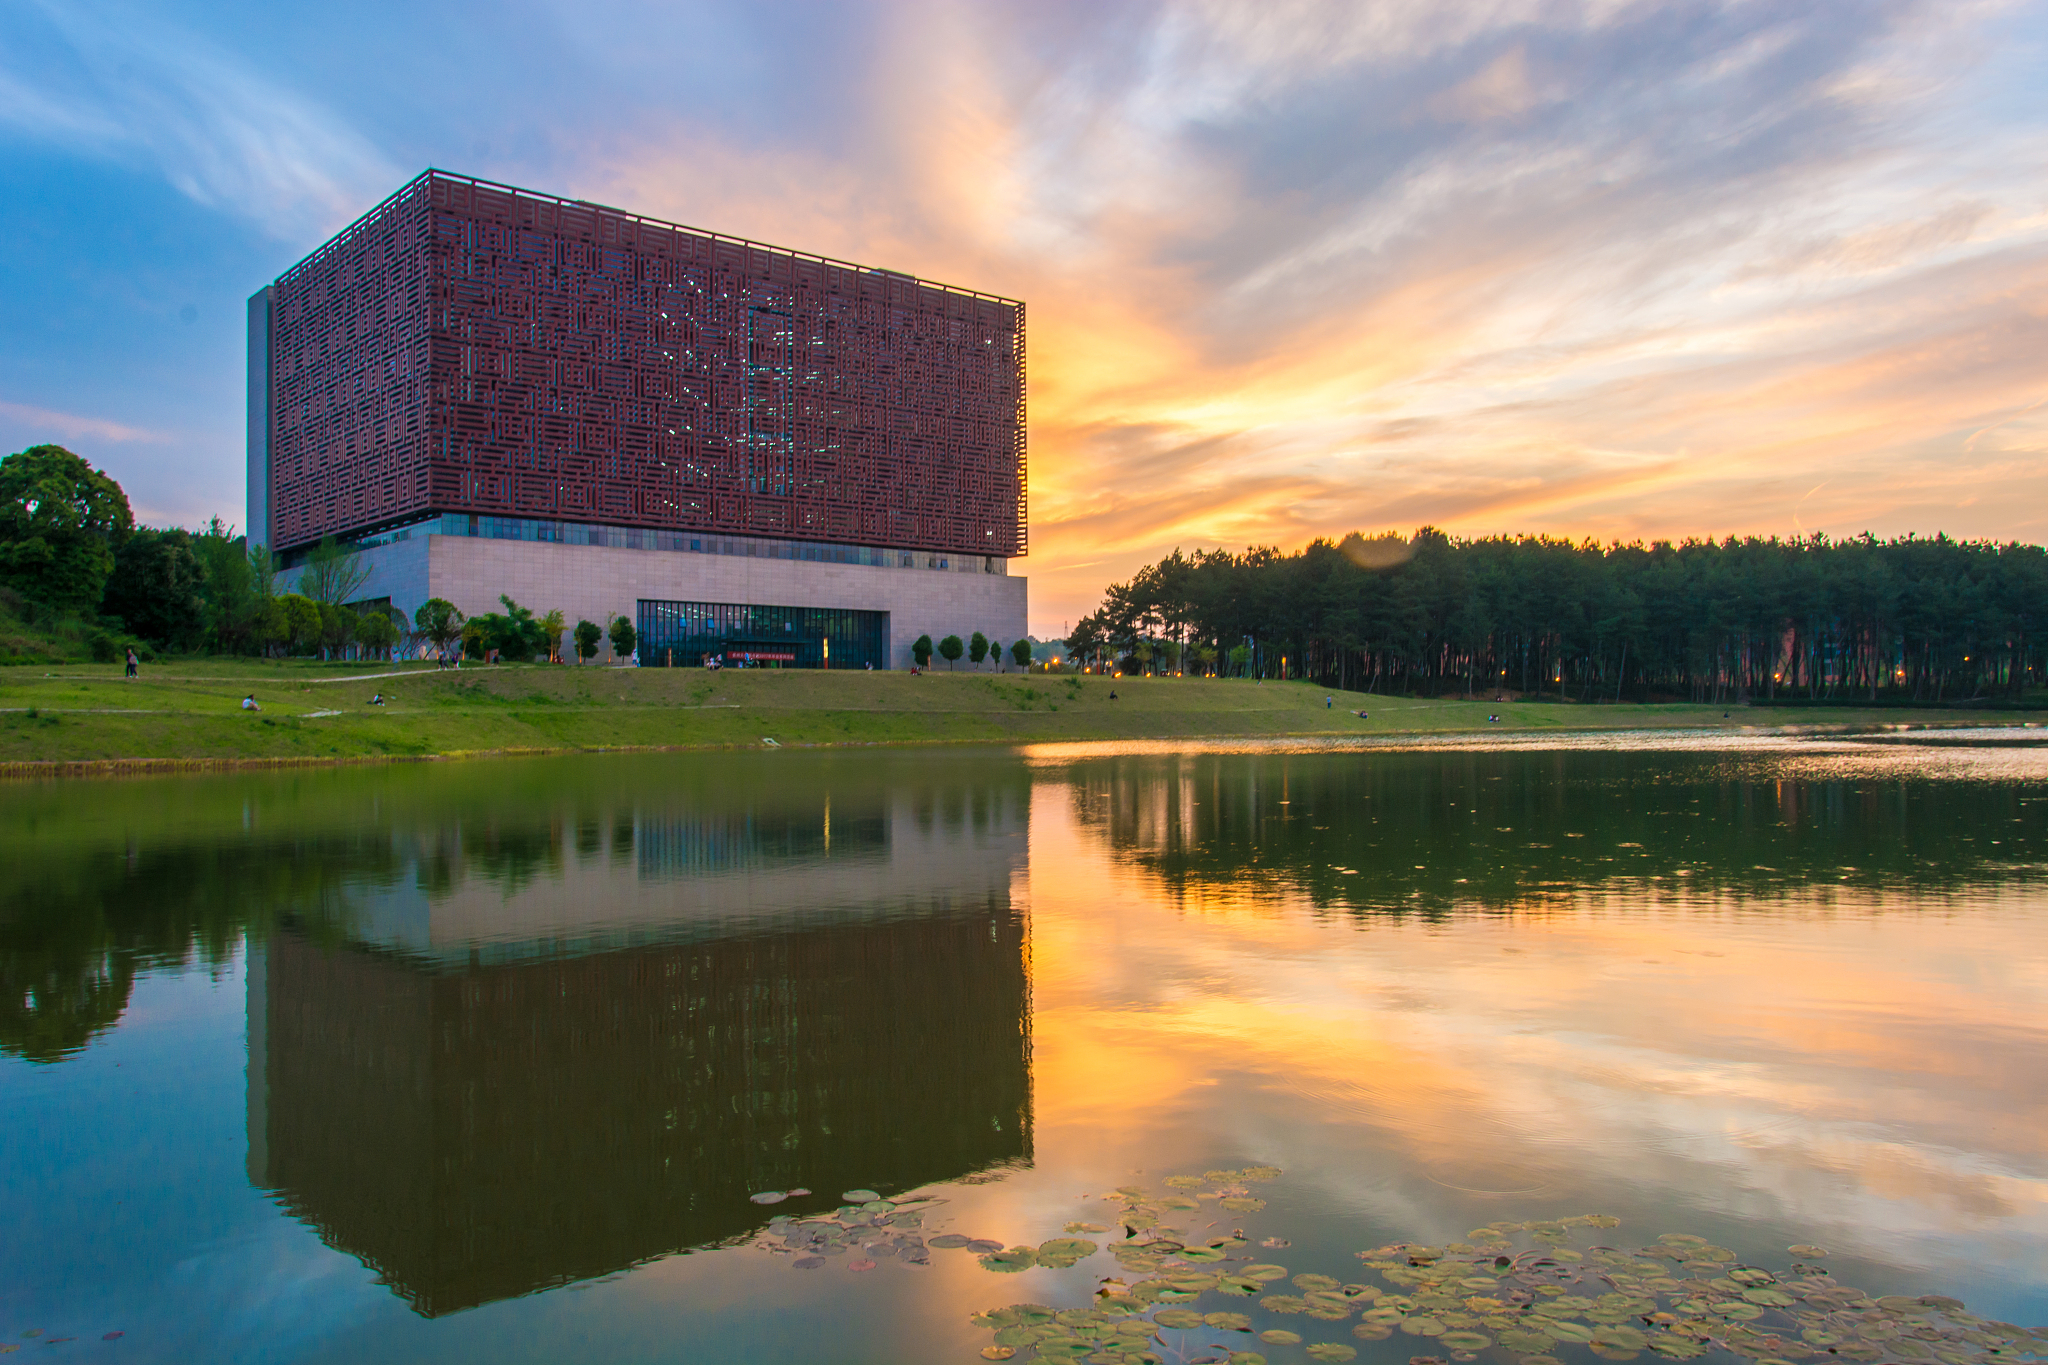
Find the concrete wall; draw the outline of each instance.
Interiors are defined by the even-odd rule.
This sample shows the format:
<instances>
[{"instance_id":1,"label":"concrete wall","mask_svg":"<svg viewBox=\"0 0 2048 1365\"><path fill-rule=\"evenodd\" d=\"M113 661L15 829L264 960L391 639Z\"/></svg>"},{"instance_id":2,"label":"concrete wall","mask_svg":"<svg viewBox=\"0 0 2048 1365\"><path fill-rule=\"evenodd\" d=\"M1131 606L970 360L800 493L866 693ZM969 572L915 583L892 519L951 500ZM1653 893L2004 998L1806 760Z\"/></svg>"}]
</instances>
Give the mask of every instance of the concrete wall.
<instances>
[{"instance_id":1,"label":"concrete wall","mask_svg":"<svg viewBox=\"0 0 2048 1365\"><path fill-rule=\"evenodd\" d=\"M649 599L868 610L889 612L888 657L893 668L911 665L910 645L923 633L937 641L952 633L966 639L978 630L1006 645L1027 633L1027 579L1021 576L913 568L889 568L720 555L427 535L362 551L371 575L358 598L387 597L410 614L429 597L445 598L468 615L500 610L500 593L541 614L559 607L572 625L581 618L604 624L615 614L637 619L637 601Z\"/></svg>"}]
</instances>

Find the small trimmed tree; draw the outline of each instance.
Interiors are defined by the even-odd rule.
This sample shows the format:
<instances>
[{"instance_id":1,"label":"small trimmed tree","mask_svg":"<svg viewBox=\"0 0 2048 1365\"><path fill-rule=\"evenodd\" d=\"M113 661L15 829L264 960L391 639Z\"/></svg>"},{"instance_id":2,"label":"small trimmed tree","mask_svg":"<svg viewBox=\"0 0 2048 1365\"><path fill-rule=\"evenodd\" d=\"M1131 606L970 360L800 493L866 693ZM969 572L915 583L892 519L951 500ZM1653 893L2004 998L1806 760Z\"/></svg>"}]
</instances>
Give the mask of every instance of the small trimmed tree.
<instances>
[{"instance_id":1,"label":"small trimmed tree","mask_svg":"<svg viewBox=\"0 0 2048 1365\"><path fill-rule=\"evenodd\" d=\"M451 647L462 638L465 618L461 611L445 599L429 598L418 608L414 618L414 634L432 646L438 657L445 659Z\"/></svg>"},{"instance_id":2,"label":"small trimmed tree","mask_svg":"<svg viewBox=\"0 0 2048 1365\"><path fill-rule=\"evenodd\" d=\"M934 652L934 646L930 636L924 633L912 644L913 659L918 667L928 669Z\"/></svg>"},{"instance_id":3,"label":"small trimmed tree","mask_svg":"<svg viewBox=\"0 0 2048 1365\"><path fill-rule=\"evenodd\" d=\"M549 663L559 663L561 638L566 627L566 618L564 612L558 608L549 611L539 619L539 624L545 644Z\"/></svg>"},{"instance_id":4,"label":"small trimmed tree","mask_svg":"<svg viewBox=\"0 0 2048 1365\"><path fill-rule=\"evenodd\" d=\"M1010 646L1010 654L1013 661L1020 669L1027 668L1032 661L1032 650L1029 640L1020 638Z\"/></svg>"},{"instance_id":5,"label":"small trimmed tree","mask_svg":"<svg viewBox=\"0 0 2048 1365\"><path fill-rule=\"evenodd\" d=\"M958 635L949 635L938 643L939 654L949 662L949 671L954 668L965 651L965 646Z\"/></svg>"},{"instance_id":6,"label":"small trimmed tree","mask_svg":"<svg viewBox=\"0 0 2048 1365\"><path fill-rule=\"evenodd\" d=\"M584 618L576 624L573 634L579 662L595 657L604 633L599 626Z\"/></svg>"},{"instance_id":7,"label":"small trimmed tree","mask_svg":"<svg viewBox=\"0 0 2048 1365\"><path fill-rule=\"evenodd\" d=\"M977 666L989 656L990 650L990 642L980 631L972 632L968 647L968 656L971 662Z\"/></svg>"},{"instance_id":8,"label":"small trimmed tree","mask_svg":"<svg viewBox=\"0 0 2048 1365\"><path fill-rule=\"evenodd\" d=\"M632 621L623 615L619 615L612 621L608 634L616 657L623 659L633 653L637 640L637 631Z\"/></svg>"}]
</instances>

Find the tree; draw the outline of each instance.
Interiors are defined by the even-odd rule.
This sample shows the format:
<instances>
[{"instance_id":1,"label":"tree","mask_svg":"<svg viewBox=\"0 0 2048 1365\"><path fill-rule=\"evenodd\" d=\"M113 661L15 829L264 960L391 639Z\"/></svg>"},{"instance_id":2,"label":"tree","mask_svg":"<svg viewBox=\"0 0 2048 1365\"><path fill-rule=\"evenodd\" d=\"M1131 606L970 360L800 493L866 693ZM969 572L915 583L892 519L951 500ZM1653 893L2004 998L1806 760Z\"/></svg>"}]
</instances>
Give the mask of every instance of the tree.
<instances>
[{"instance_id":1,"label":"tree","mask_svg":"<svg viewBox=\"0 0 2048 1365\"><path fill-rule=\"evenodd\" d=\"M262 554L266 572L268 555L259 547L252 549L216 516L191 539L191 548L200 567L203 626L208 646L219 652L243 652L261 647L261 628L270 600L271 574L258 574L255 557Z\"/></svg>"},{"instance_id":2,"label":"tree","mask_svg":"<svg viewBox=\"0 0 2048 1365\"><path fill-rule=\"evenodd\" d=\"M950 635L939 641L938 652L949 662L949 670L955 667L965 651L964 644L957 635Z\"/></svg>"},{"instance_id":3,"label":"tree","mask_svg":"<svg viewBox=\"0 0 2048 1365\"><path fill-rule=\"evenodd\" d=\"M282 595L278 600L282 615L279 625L282 642L288 650L303 650L309 652L318 647L321 639L323 622L319 604L302 594L294 592Z\"/></svg>"},{"instance_id":4,"label":"tree","mask_svg":"<svg viewBox=\"0 0 2048 1365\"><path fill-rule=\"evenodd\" d=\"M918 667L928 669L934 652L934 646L930 636L924 633L912 645L913 660Z\"/></svg>"},{"instance_id":5,"label":"tree","mask_svg":"<svg viewBox=\"0 0 2048 1365\"><path fill-rule=\"evenodd\" d=\"M315 599L320 619L320 643L326 652L337 653L352 641L360 616L356 610L340 604Z\"/></svg>"},{"instance_id":6,"label":"tree","mask_svg":"<svg viewBox=\"0 0 2048 1365\"><path fill-rule=\"evenodd\" d=\"M615 657L623 659L633 654L637 640L637 632L633 622L623 615L619 615L612 621L608 634L613 647Z\"/></svg>"},{"instance_id":7,"label":"tree","mask_svg":"<svg viewBox=\"0 0 2048 1365\"><path fill-rule=\"evenodd\" d=\"M451 647L463 637L465 617L452 603L440 598L429 598L419 607L414 617L414 633L416 637L430 643L439 657L445 659Z\"/></svg>"},{"instance_id":8,"label":"tree","mask_svg":"<svg viewBox=\"0 0 2048 1365\"><path fill-rule=\"evenodd\" d=\"M971 662L977 666L990 655L990 642L981 632L977 631L972 633L968 646L968 656Z\"/></svg>"},{"instance_id":9,"label":"tree","mask_svg":"<svg viewBox=\"0 0 2048 1365\"><path fill-rule=\"evenodd\" d=\"M192 535L181 529L161 530L146 528L134 532L115 552L115 566L106 584L100 604L100 612L119 617L131 633L161 648L183 650L196 647L204 637L206 621L201 592L205 570L192 548Z\"/></svg>"},{"instance_id":10,"label":"tree","mask_svg":"<svg viewBox=\"0 0 2048 1365\"><path fill-rule=\"evenodd\" d=\"M379 608L372 608L363 612L355 627L355 637L362 646L379 657L388 659L390 651L400 638L400 631L391 614Z\"/></svg>"},{"instance_id":11,"label":"tree","mask_svg":"<svg viewBox=\"0 0 2048 1365\"><path fill-rule=\"evenodd\" d=\"M558 608L549 611L539 619L539 625L545 641L549 663L560 663L560 647L562 636L566 627L566 618L564 612Z\"/></svg>"},{"instance_id":12,"label":"tree","mask_svg":"<svg viewBox=\"0 0 2048 1365\"><path fill-rule=\"evenodd\" d=\"M331 535L324 538L308 553L298 581L299 591L316 601L340 605L348 603L357 596L370 575L370 570L362 561L360 553L352 546L341 545Z\"/></svg>"},{"instance_id":13,"label":"tree","mask_svg":"<svg viewBox=\"0 0 2048 1365\"><path fill-rule=\"evenodd\" d=\"M1027 668L1032 660L1032 648L1028 639L1019 638L1010 647L1011 657L1016 666L1022 669Z\"/></svg>"},{"instance_id":14,"label":"tree","mask_svg":"<svg viewBox=\"0 0 2048 1365\"><path fill-rule=\"evenodd\" d=\"M529 661L547 646L542 626L531 610L520 606L506 594L499 598L505 610L469 618L482 650L495 650L505 660Z\"/></svg>"},{"instance_id":15,"label":"tree","mask_svg":"<svg viewBox=\"0 0 2048 1365\"><path fill-rule=\"evenodd\" d=\"M1252 657L1252 651L1249 646L1241 644L1230 649L1227 656L1229 663L1241 671L1247 669Z\"/></svg>"},{"instance_id":16,"label":"tree","mask_svg":"<svg viewBox=\"0 0 2048 1365\"><path fill-rule=\"evenodd\" d=\"M1102 624L1094 614L1079 621L1064 642L1068 656L1080 664L1096 656L1106 643Z\"/></svg>"},{"instance_id":17,"label":"tree","mask_svg":"<svg viewBox=\"0 0 2048 1365\"><path fill-rule=\"evenodd\" d=\"M598 651L603 632L597 624L585 619L578 621L574 629L574 636L579 662L595 657Z\"/></svg>"},{"instance_id":18,"label":"tree","mask_svg":"<svg viewBox=\"0 0 2048 1365\"><path fill-rule=\"evenodd\" d=\"M0 459L0 581L34 602L58 610L89 611L98 604L115 565L115 551L133 532L133 518L125 495L117 482L62 446L39 445Z\"/></svg>"},{"instance_id":19,"label":"tree","mask_svg":"<svg viewBox=\"0 0 2048 1365\"><path fill-rule=\"evenodd\" d=\"M487 631L483 618L470 618L462 623L460 635L462 657L478 661L485 660L489 648Z\"/></svg>"}]
</instances>

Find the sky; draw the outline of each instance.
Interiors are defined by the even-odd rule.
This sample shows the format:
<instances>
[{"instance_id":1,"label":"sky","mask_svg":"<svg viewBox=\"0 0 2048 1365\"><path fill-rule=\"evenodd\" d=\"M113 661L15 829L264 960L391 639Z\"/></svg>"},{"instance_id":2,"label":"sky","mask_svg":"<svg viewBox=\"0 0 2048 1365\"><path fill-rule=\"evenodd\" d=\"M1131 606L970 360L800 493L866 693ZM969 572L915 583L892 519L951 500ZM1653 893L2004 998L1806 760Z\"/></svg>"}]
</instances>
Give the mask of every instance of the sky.
<instances>
[{"instance_id":1,"label":"sky","mask_svg":"<svg viewBox=\"0 0 2048 1365\"><path fill-rule=\"evenodd\" d=\"M2048 3L1989 0L1581 0L1036 0L1011 4L907 0L594 0L296 6L240 0L14 0L0 15L0 451L57 440L114 474L148 523L242 522L245 298L427 165L1025 299L1029 334L1031 629L1049 638L1096 604L1102 587L1173 549L1301 544L1356 529L1640 539L1813 532L2048 540Z\"/></svg>"}]
</instances>

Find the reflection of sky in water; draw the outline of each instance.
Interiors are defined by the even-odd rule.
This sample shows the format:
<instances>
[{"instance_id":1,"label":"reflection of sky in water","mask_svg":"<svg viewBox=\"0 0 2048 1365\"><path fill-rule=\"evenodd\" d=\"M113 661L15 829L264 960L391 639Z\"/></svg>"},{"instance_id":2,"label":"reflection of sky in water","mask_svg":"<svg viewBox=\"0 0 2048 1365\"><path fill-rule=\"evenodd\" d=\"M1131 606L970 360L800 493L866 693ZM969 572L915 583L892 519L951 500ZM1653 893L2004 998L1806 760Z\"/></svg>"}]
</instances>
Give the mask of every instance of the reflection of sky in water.
<instances>
[{"instance_id":1,"label":"reflection of sky in water","mask_svg":"<svg viewBox=\"0 0 2048 1365\"><path fill-rule=\"evenodd\" d=\"M1315 1189L1331 1220L1429 1241L1456 1237L1476 1222L1604 1209L1625 1215L1636 1234L1703 1231L1760 1257L1802 1240L1831 1245L1847 1282L1926 1292L1939 1284L1989 1311L2048 1318L2039 1267L2048 1263L2048 1092L2042 1055L2048 968L2038 890L1991 883L1941 889L1780 886L1758 899L1712 883L1590 881L1516 905L1466 904L1428 921L1384 915L1333 923L1330 905L1281 872L1228 884L1151 855L1183 830L1145 814L1144 786L1169 787L1181 774L1137 770L1099 806L1044 785L1032 820L1040 1151L1070 1125L1147 1142L1162 1110L1233 1133L1204 1149L1274 1159ZM1787 745L1725 756L1703 777L1726 780L2039 779L2048 755L2029 751L1879 752L1830 744L1825 752ZM1139 813L1119 832L1108 807L1128 798ZM1039 769L1083 778L1089 761Z\"/></svg>"},{"instance_id":2,"label":"reflection of sky in water","mask_svg":"<svg viewBox=\"0 0 2048 1365\"><path fill-rule=\"evenodd\" d=\"M2048 945L2042 935L2048 752L1873 740L1652 737L1650 748L1551 736L1397 751L1254 745L1196 755L1139 745L824 760L769 801L752 755L694 763L684 798L674 765L504 765L488 793L434 806L406 773L293 777L294 818L313 827L323 783L348 796L348 834L307 841L339 874L322 883L310 855L291 864L309 931L372 939L420 970L545 970L550 953L694 961L740 921L765 945L802 942L835 916L856 916L857 946L923 942L960 907L1011 905L1024 920L1030 1164L990 1184L941 1185L948 1209L933 1229L1033 1243L1101 1213L1100 1192L1177 1171L1269 1161L1287 1169L1252 1230L1292 1240L1285 1263L1345 1278L1355 1250L1391 1240L1451 1241L1481 1222L1603 1211L1623 1217L1625 1243L1692 1231L1776 1266L1792 1242L1828 1245L1838 1277L1874 1292L1949 1292L1993 1316L2047 1322ZM212 968L145 970L119 1023L61 1064L0 1063L0 1135L14 1163L0 1208L43 1231L0 1252L0 1331L125 1328L131 1355L350 1360L674 1358L680 1342L731 1359L947 1360L979 1349L967 1312L1020 1299L1080 1302L1106 1264L994 1278L957 1253L926 1269L806 1275L742 1248L666 1257L597 1283L503 1299L430 1321L247 1183L241 955ZM949 964L908 957L874 967L881 989L838 979L822 1027L876 1040L920 1014L904 1004ZM872 1124L907 1135L942 1112L917 1048L891 1050ZM949 1034L1011 1027L966 997L927 1013ZM196 785L161 814L189 842L211 808ZM152 845L101 809L106 843L146 872Z\"/></svg>"}]
</instances>

